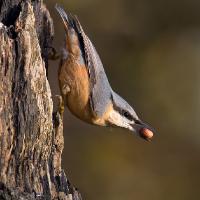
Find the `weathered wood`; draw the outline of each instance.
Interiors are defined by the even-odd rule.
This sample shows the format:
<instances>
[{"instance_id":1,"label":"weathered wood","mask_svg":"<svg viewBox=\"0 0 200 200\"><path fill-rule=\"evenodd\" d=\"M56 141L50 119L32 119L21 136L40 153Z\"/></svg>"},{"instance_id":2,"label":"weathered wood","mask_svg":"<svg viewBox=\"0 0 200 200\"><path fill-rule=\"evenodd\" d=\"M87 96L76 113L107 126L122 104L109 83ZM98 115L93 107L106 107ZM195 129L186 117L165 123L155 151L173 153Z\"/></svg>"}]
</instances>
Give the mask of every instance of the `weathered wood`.
<instances>
[{"instance_id":1,"label":"weathered wood","mask_svg":"<svg viewBox=\"0 0 200 200\"><path fill-rule=\"evenodd\" d=\"M42 1L14 0L0 0L0 99L0 199L71 199L80 200L81 196L70 184L67 179L64 172L61 168L61 155L64 147L63 130L63 125L59 113L53 113L53 103L51 97L51 92L46 73L46 69L48 65L48 58L49 50L52 44L53 36L53 23L49 13Z\"/></svg>"}]
</instances>

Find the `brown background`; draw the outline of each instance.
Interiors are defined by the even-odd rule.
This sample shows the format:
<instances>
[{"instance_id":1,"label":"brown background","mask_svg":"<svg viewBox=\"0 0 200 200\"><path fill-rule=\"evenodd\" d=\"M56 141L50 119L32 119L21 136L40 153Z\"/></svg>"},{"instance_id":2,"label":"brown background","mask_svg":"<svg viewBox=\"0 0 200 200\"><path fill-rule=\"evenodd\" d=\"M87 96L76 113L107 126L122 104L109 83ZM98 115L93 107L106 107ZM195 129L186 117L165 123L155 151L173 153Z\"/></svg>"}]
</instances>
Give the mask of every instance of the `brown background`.
<instances>
[{"instance_id":1,"label":"brown background","mask_svg":"<svg viewBox=\"0 0 200 200\"><path fill-rule=\"evenodd\" d=\"M75 118L66 109L64 122L65 134L65 150L63 156L63 165L69 178L79 189L85 200L187 200L200 198L199 188L200 184L200 125L199 121L200 109L200 1L192 0L176 0L172 1L166 0L94 0L51 0L46 2L54 20L55 28L55 47L60 50L63 42L64 32L61 21L54 8L55 3L62 4L68 12L78 15L84 29L95 45L101 57L112 87L133 105L140 117L154 127L157 133L153 142L147 143L129 132L121 129L112 129L88 125ZM52 62L49 70L51 87L53 91L53 95L58 94L57 71L58 62Z\"/></svg>"}]
</instances>

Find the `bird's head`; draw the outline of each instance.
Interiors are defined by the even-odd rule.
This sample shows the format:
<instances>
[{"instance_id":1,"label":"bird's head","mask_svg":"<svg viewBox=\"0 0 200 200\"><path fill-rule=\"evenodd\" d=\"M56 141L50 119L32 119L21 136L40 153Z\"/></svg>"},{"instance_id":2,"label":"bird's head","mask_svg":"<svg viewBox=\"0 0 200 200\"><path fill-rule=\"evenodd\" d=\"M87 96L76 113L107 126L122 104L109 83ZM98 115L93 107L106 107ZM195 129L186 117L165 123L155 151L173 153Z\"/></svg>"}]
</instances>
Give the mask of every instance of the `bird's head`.
<instances>
[{"instance_id":1,"label":"bird's head","mask_svg":"<svg viewBox=\"0 0 200 200\"><path fill-rule=\"evenodd\" d=\"M136 133L138 135L144 139L149 141L150 140L152 139L153 135L153 129L149 126L140 120L137 115L133 108L123 99L117 94L114 92L112 92L112 109L110 109L110 110L107 121L110 125L124 128Z\"/></svg>"}]
</instances>

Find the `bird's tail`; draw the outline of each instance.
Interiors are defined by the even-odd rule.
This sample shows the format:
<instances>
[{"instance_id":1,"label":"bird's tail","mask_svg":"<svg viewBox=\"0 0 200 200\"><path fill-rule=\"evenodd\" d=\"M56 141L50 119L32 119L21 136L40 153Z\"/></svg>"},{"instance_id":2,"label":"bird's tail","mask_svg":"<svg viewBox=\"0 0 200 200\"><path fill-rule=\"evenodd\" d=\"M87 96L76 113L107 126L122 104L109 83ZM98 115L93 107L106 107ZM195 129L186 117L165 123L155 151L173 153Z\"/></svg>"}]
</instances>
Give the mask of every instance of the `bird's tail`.
<instances>
[{"instance_id":1,"label":"bird's tail","mask_svg":"<svg viewBox=\"0 0 200 200\"><path fill-rule=\"evenodd\" d=\"M65 11L60 5L56 4L55 7L55 8L58 12L60 16L61 17L65 27L66 33L68 30L70 25L71 27L72 25L71 19L70 21L69 18L66 12Z\"/></svg>"},{"instance_id":2,"label":"bird's tail","mask_svg":"<svg viewBox=\"0 0 200 200\"><path fill-rule=\"evenodd\" d=\"M63 22L65 26L66 31L68 31L69 28L73 28L77 33L80 33L82 28L81 27L80 23L77 17L78 16L73 16L73 15L69 13L69 14L66 13L64 9L60 5L56 4L55 7L61 17Z\"/></svg>"},{"instance_id":3,"label":"bird's tail","mask_svg":"<svg viewBox=\"0 0 200 200\"><path fill-rule=\"evenodd\" d=\"M78 44L79 38L79 34L80 30L79 26L80 26L78 22L77 21L78 19L74 16L71 14L67 14L64 9L60 6L56 4L56 6L55 7L62 19L66 33L66 42L68 51L74 53L79 47L79 42Z\"/></svg>"}]
</instances>

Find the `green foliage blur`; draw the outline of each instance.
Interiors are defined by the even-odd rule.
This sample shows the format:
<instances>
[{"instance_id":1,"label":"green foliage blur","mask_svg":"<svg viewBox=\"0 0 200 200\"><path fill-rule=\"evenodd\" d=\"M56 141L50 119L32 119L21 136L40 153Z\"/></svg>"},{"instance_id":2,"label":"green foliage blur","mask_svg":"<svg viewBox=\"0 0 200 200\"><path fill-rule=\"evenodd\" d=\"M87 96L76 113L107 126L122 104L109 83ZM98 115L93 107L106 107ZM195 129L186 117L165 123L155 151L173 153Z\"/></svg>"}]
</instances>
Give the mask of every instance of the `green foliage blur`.
<instances>
[{"instance_id":1,"label":"green foliage blur","mask_svg":"<svg viewBox=\"0 0 200 200\"><path fill-rule=\"evenodd\" d=\"M64 41L64 30L60 19L54 8L56 3L63 5L67 11L77 15L85 31L96 46L103 63L112 87L134 107L141 119L152 125L157 132L151 144L146 142L127 131L119 129L112 129L88 125L73 117L66 109L64 124L65 147L63 157L63 166L71 182L79 189L85 200L187 200L200 199L199 183L200 177L200 124L199 120L200 110L200 1L192 0L176 0L172 1L166 0L82 0L45 0L54 20L55 30L54 46L60 51ZM59 94L57 78L58 61L52 61L49 70L51 87L54 95Z\"/></svg>"}]
</instances>

